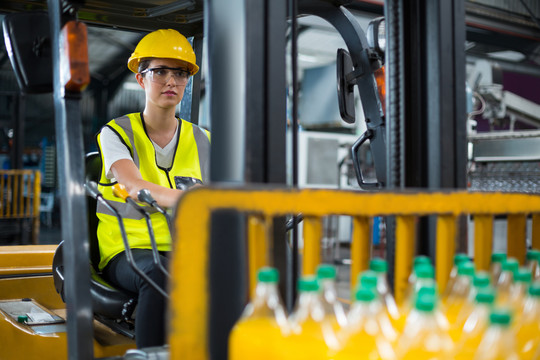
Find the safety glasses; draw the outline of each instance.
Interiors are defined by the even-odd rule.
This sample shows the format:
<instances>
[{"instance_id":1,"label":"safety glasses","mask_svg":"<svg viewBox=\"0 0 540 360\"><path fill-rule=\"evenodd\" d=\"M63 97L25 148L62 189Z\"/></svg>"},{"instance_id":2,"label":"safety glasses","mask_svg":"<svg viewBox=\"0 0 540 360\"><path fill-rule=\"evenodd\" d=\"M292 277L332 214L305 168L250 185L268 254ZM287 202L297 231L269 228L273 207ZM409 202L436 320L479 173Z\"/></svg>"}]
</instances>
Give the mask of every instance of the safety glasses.
<instances>
[{"instance_id":1,"label":"safety glasses","mask_svg":"<svg viewBox=\"0 0 540 360\"><path fill-rule=\"evenodd\" d=\"M147 77L153 82L158 83L164 85L170 81L171 77L173 78L176 84L185 84L188 80L190 76L189 71L183 68L177 68L159 67L157 68L148 68L140 72L142 74L147 74Z\"/></svg>"}]
</instances>

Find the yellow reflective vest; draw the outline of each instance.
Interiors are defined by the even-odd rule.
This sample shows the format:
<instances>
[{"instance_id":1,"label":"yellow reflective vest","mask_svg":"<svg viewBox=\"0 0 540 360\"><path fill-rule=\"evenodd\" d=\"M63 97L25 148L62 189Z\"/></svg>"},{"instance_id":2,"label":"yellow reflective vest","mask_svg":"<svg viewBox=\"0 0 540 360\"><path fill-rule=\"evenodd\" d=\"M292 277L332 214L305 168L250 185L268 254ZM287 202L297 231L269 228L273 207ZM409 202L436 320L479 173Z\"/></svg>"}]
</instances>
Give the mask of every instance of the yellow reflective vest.
<instances>
[{"instance_id":1,"label":"yellow reflective vest","mask_svg":"<svg viewBox=\"0 0 540 360\"><path fill-rule=\"evenodd\" d=\"M183 189L187 186L197 183L205 183L208 179L210 144L210 136L209 132L185 120L179 119L179 128L175 152L171 167L167 169L157 165L155 150L145 128L142 113L132 113L113 120L105 125L114 131L129 151L144 180L169 188ZM113 195L112 186L117 183L106 178L101 143L100 132L97 137L98 148L102 157L102 168L98 188L106 199L112 202L115 207L122 215L129 243L131 248L152 248L145 218L131 206ZM99 219L97 234L99 242L100 258L99 268L103 269L113 257L124 250L121 234L117 219L111 211L98 202L96 213ZM146 207L151 219L158 249L163 252L171 249L171 237L165 217L150 207Z\"/></svg>"}]
</instances>

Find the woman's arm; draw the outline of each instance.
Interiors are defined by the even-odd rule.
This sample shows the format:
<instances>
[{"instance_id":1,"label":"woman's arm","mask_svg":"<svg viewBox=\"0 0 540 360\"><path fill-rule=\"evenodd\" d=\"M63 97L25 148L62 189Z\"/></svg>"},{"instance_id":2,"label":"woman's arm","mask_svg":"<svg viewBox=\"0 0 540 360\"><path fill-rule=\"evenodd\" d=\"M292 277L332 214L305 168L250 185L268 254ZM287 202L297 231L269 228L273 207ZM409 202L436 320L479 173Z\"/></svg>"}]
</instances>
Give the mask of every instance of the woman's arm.
<instances>
[{"instance_id":1,"label":"woman's arm","mask_svg":"<svg viewBox=\"0 0 540 360\"><path fill-rule=\"evenodd\" d=\"M161 206L169 208L175 206L183 191L175 189L168 188L143 180L141 173L132 160L125 159L121 159L114 162L111 166L111 170L118 183L123 184L132 198L137 199L138 190L145 189L149 190L152 196L157 202Z\"/></svg>"}]
</instances>

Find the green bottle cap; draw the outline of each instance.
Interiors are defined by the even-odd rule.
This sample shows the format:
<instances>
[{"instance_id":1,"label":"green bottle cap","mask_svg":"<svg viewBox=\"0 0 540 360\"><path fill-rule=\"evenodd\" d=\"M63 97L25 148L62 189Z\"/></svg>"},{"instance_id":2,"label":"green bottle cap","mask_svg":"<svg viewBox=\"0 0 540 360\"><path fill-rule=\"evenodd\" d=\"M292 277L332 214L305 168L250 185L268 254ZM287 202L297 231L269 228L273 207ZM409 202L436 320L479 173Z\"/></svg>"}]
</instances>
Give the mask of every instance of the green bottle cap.
<instances>
[{"instance_id":1,"label":"green bottle cap","mask_svg":"<svg viewBox=\"0 0 540 360\"><path fill-rule=\"evenodd\" d=\"M386 273L388 269L388 266L387 261L381 258L373 258L370 262L369 269L378 273Z\"/></svg>"},{"instance_id":2,"label":"green bottle cap","mask_svg":"<svg viewBox=\"0 0 540 360\"><path fill-rule=\"evenodd\" d=\"M480 288L484 287L489 286L491 282L491 278L488 272L484 271L480 271L475 274L473 281L473 286Z\"/></svg>"},{"instance_id":3,"label":"green bottle cap","mask_svg":"<svg viewBox=\"0 0 540 360\"><path fill-rule=\"evenodd\" d=\"M478 292L475 297L475 301L478 303L489 304L493 304L495 299L495 293L493 289L489 288L485 288Z\"/></svg>"},{"instance_id":4,"label":"green bottle cap","mask_svg":"<svg viewBox=\"0 0 540 360\"><path fill-rule=\"evenodd\" d=\"M300 278L298 282L298 290L301 292L315 292L319 290L319 286L317 278L314 276L307 276Z\"/></svg>"},{"instance_id":5,"label":"green bottle cap","mask_svg":"<svg viewBox=\"0 0 540 360\"><path fill-rule=\"evenodd\" d=\"M27 323L28 319L28 316L26 315L19 315L17 318L17 322L20 323Z\"/></svg>"},{"instance_id":6,"label":"green bottle cap","mask_svg":"<svg viewBox=\"0 0 540 360\"><path fill-rule=\"evenodd\" d=\"M519 263L517 259L513 258L509 258L504 262L502 264L502 270L505 271L511 271L509 272L515 273L519 268Z\"/></svg>"},{"instance_id":7,"label":"green bottle cap","mask_svg":"<svg viewBox=\"0 0 540 360\"><path fill-rule=\"evenodd\" d=\"M520 267L514 274L514 281L517 282L527 283L528 284L532 282L532 274L530 270L526 268Z\"/></svg>"},{"instance_id":8,"label":"green bottle cap","mask_svg":"<svg viewBox=\"0 0 540 360\"><path fill-rule=\"evenodd\" d=\"M465 262L458 265L458 275L463 275L473 277L475 273L475 267L473 263L471 262Z\"/></svg>"},{"instance_id":9,"label":"green bottle cap","mask_svg":"<svg viewBox=\"0 0 540 360\"><path fill-rule=\"evenodd\" d=\"M436 301L435 297L430 295L425 294L417 297L415 303L415 308L420 311L426 312L430 312L434 310Z\"/></svg>"},{"instance_id":10,"label":"green bottle cap","mask_svg":"<svg viewBox=\"0 0 540 360\"><path fill-rule=\"evenodd\" d=\"M418 265L415 269L415 273L417 278L427 279L428 278L434 278L434 269L432 265L430 264L424 264L422 265Z\"/></svg>"},{"instance_id":11,"label":"green bottle cap","mask_svg":"<svg viewBox=\"0 0 540 360\"><path fill-rule=\"evenodd\" d=\"M469 262L470 260L470 259L466 254L462 253L458 253L454 255L454 265L457 266L461 263L464 262Z\"/></svg>"},{"instance_id":12,"label":"green bottle cap","mask_svg":"<svg viewBox=\"0 0 540 360\"><path fill-rule=\"evenodd\" d=\"M529 288L528 292L531 296L536 297L540 297L540 283L533 283Z\"/></svg>"},{"instance_id":13,"label":"green bottle cap","mask_svg":"<svg viewBox=\"0 0 540 360\"><path fill-rule=\"evenodd\" d=\"M535 260L540 262L540 251L535 249L530 249L532 250L528 250L526 255L526 259L530 261L533 260Z\"/></svg>"},{"instance_id":14,"label":"green bottle cap","mask_svg":"<svg viewBox=\"0 0 540 360\"><path fill-rule=\"evenodd\" d=\"M420 297L424 295L427 295L435 297L436 300L437 296L437 290L435 286L436 285L425 285L427 286L422 286L417 292L417 297Z\"/></svg>"},{"instance_id":15,"label":"green bottle cap","mask_svg":"<svg viewBox=\"0 0 540 360\"><path fill-rule=\"evenodd\" d=\"M429 257L423 255L419 255L414 258L414 266L412 267L416 267L418 265L425 264L432 265L431 260Z\"/></svg>"},{"instance_id":16,"label":"green bottle cap","mask_svg":"<svg viewBox=\"0 0 540 360\"><path fill-rule=\"evenodd\" d=\"M257 278L259 282L268 283L277 283L279 280L279 273L277 269L270 267L264 267L259 270L257 274Z\"/></svg>"},{"instance_id":17,"label":"green bottle cap","mask_svg":"<svg viewBox=\"0 0 540 360\"><path fill-rule=\"evenodd\" d=\"M359 281L358 281L360 285L365 287L372 288L377 286L378 279L377 275L374 271L368 270L363 272L359 275Z\"/></svg>"},{"instance_id":18,"label":"green bottle cap","mask_svg":"<svg viewBox=\"0 0 540 360\"><path fill-rule=\"evenodd\" d=\"M373 288L369 288L364 286L360 286L359 288L358 286L356 293L355 292L355 297L357 301L366 302L370 302L374 300L376 296L375 291L374 293Z\"/></svg>"},{"instance_id":19,"label":"green bottle cap","mask_svg":"<svg viewBox=\"0 0 540 360\"><path fill-rule=\"evenodd\" d=\"M327 264L323 264L318 266L317 271L317 278L320 279L335 279L336 277L336 269L334 266Z\"/></svg>"},{"instance_id":20,"label":"green bottle cap","mask_svg":"<svg viewBox=\"0 0 540 360\"><path fill-rule=\"evenodd\" d=\"M507 257L506 253L493 253L491 256L491 260L493 263L497 262L499 263L504 263L502 262L506 261Z\"/></svg>"},{"instance_id":21,"label":"green bottle cap","mask_svg":"<svg viewBox=\"0 0 540 360\"><path fill-rule=\"evenodd\" d=\"M490 317L490 323L493 324L497 324L507 326L510 324L512 317L510 311L505 309L496 309L491 312Z\"/></svg>"}]
</instances>

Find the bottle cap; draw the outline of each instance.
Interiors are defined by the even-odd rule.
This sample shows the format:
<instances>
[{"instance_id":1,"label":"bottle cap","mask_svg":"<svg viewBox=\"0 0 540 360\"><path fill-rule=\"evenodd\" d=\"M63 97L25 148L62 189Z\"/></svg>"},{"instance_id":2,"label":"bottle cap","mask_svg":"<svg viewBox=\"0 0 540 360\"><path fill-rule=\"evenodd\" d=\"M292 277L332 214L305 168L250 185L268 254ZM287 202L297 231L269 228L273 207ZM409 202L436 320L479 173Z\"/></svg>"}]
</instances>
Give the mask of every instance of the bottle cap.
<instances>
[{"instance_id":1,"label":"bottle cap","mask_svg":"<svg viewBox=\"0 0 540 360\"><path fill-rule=\"evenodd\" d=\"M502 270L505 271L510 271L513 273L514 273L518 270L519 266L519 262L514 258L509 258L504 262L502 264Z\"/></svg>"},{"instance_id":2,"label":"bottle cap","mask_svg":"<svg viewBox=\"0 0 540 360\"><path fill-rule=\"evenodd\" d=\"M533 283L529 288L528 293L532 296L536 297L540 297L540 283Z\"/></svg>"},{"instance_id":3,"label":"bottle cap","mask_svg":"<svg viewBox=\"0 0 540 360\"><path fill-rule=\"evenodd\" d=\"M540 262L540 251L535 249L530 249L532 250L528 250L526 255L526 259L530 261L533 260L535 260Z\"/></svg>"},{"instance_id":4,"label":"bottle cap","mask_svg":"<svg viewBox=\"0 0 540 360\"><path fill-rule=\"evenodd\" d=\"M527 283L531 283L532 279L532 274L530 270L526 268L520 267L514 274L514 281L517 282Z\"/></svg>"},{"instance_id":5,"label":"bottle cap","mask_svg":"<svg viewBox=\"0 0 540 360\"><path fill-rule=\"evenodd\" d=\"M461 263L464 262L469 262L470 260L470 259L466 254L462 253L458 253L454 255L454 265L457 266Z\"/></svg>"},{"instance_id":6,"label":"bottle cap","mask_svg":"<svg viewBox=\"0 0 540 360\"><path fill-rule=\"evenodd\" d=\"M471 262L465 262L458 265L458 275L463 275L473 277L475 273L475 268L473 263Z\"/></svg>"},{"instance_id":7,"label":"bottle cap","mask_svg":"<svg viewBox=\"0 0 540 360\"><path fill-rule=\"evenodd\" d=\"M424 296L422 295L427 295L432 296L436 298L437 296L437 290L435 286L436 285L426 285L419 288L417 292L417 297Z\"/></svg>"},{"instance_id":8,"label":"bottle cap","mask_svg":"<svg viewBox=\"0 0 540 360\"><path fill-rule=\"evenodd\" d=\"M298 290L301 292L315 292L319 290L319 285L316 277L314 276L307 276L300 278L298 282Z\"/></svg>"},{"instance_id":9,"label":"bottle cap","mask_svg":"<svg viewBox=\"0 0 540 360\"><path fill-rule=\"evenodd\" d=\"M485 287L490 285L491 279L490 274L484 271L480 271L475 274L473 281L473 286L478 287Z\"/></svg>"},{"instance_id":10,"label":"bottle cap","mask_svg":"<svg viewBox=\"0 0 540 360\"><path fill-rule=\"evenodd\" d=\"M417 297L415 303L415 308L420 311L429 312L433 311L435 307L435 297L427 294L423 294L425 295L419 296Z\"/></svg>"},{"instance_id":11,"label":"bottle cap","mask_svg":"<svg viewBox=\"0 0 540 360\"><path fill-rule=\"evenodd\" d=\"M335 279L336 277L336 269L334 266L327 264L323 264L318 266L317 271L317 278L320 279Z\"/></svg>"},{"instance_id":12,"label":"bottle cap","mask_svg":"<svg viewBox=\"0 0 540 360\"><path fill-rule=\"evenodd\" d=\"M422 265L418 265L415 269L415 273L417 278L421 278L425 279L428 278L433 278L434 276L434 269L432 265L430 264L424 264Z\"/></svg>"},{"instance_id":13,"label":"bottle cap","mask_svg":"<svg viewBox=\"0 0 540 360\"><path fill-rule=\"evenodd\" d=\"M386 273L388 269L388 266L387 261L381 258L373 258L370 262L369 266L370 270L374 271L378 273Z\"/></svg>"},{"instance_id":14,"label":"bottle cap","mask_svg":"<svg viewBox=\"0 0 540 360\"><path fill-rule=\"evenodd\" d=\"M503 309L496 309L491 312L490 317L490 323L493 324L505 325L509 325L511 321L511 314L509 310Z\"/></svg>"},{"instance_id":15,"label":"bottle cap","mask_svg":"<svg viewBox=\"0 0 540 360\"><path fill-rule=\"evenodd\" d=\"M475 301L478 303L489 304L493 304L495 299L495 291L490 288L485 288L478 292L475 297Z\"/></svg>"},{"instance_id":16,"label":"bottle cap","mask_svg":"<svg viewBox=\"0 0 540 360\"><path fill-rule=\"evenodd\" d=\"M359 288L358 286L356 293L355 292L355 297L357 301L365 302L369 302L374 300L376 295L372 288L369 288L364 286L360 286Z\"/></svg>"},{"instance_id":17,"label":"bottle cap","mask_svg":"<svg viewBox=\"0 0 540 360\"><path fill-rule=\"evenodd\" d=\"M374 271L368 270L363 272L359 275L359 283L360 285L365 287L372 288L377 286L377 282L378 280L377 275Z\"/></svg>"},{"instance_id":18,"label":"bottle cap","mask_svg":"<svg viewBox=\"0 0 540 360\"><path fill-rule=\"evenodd\" d=\"M259 282L268 283L277 283L279 280L279 273L277 269L270 267L264 267L259 270L257 274L257 278Z\"/></svg>"},{"instance_id":19,"label":"bottle cap","mask_svg":"<svg viewBox=\"0 0 540 360\"><path fill-rule=\"evenodd\" d=\"M506 253L493 253L491 256L491 260L494 264L496 262L500 263L503 263L507 258L507 257Z\"/></svg>"},{"instance_id":20,"label":"bottle cap","mask_svg":"<svg viewBox=\"0 0 540 360\"><path fill-rule=\"evenodd\" d=\"M26 323L28 320L28 316L26 315L19 315L17 318L17 322L20 323Z\"/></svg>"},{"instance_id":21,"label":"bottle cap","mask_svg":"<svg viewBox=\"0 0 540 360\"><path fill-rule=\"evenodd\" d=\"M428 257L423 255L419 255L414 258L414 266L412 267L416 267L418 265L423 264L427 264L431 265L431 259Z\"/></svg>"}]
</instances>

